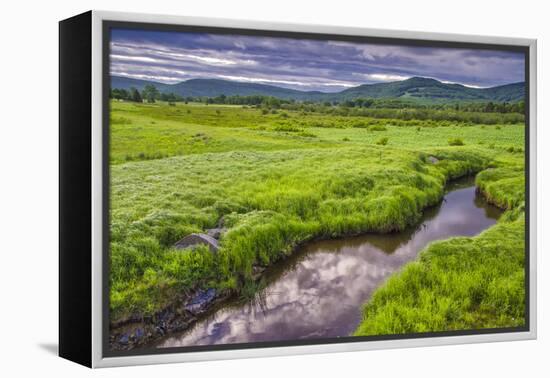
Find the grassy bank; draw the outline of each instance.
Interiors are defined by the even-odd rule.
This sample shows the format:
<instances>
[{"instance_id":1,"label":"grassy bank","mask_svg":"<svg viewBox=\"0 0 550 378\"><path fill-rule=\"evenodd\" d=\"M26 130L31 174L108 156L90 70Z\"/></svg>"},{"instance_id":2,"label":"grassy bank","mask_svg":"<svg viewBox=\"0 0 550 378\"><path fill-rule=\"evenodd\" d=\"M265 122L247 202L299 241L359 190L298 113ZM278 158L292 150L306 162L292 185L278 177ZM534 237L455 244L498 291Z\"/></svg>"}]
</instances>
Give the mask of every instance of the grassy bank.
<instances>
[{"instance_id":1,"label":"grassy bank","mask_svg":"<svg viewBox=\"0 0 550 378\"><path fill-rule=\"evenodd\" d=\"M521 155L523 129L522 125L480 126L447 123L415 125L403 125L397 121L376 119L371 125L364 117L344 117L322 114L304 116L297 112L263 114L256 109L225 106L134 104L114 102L113 106L111 145L111 320L116 321L135 314L148 315L167 305L183 292L199 288L214 288L239 292L248 286L254 265L266 266L290 253L298 243L314 238L326 238L369 231L384 232L399 230L418 221L424 208L441 200L446 180L491 167L512 169ZM214 255L204 248L193 251L176 251L171 246L185 235L214 227L222 221L228 231L220 241L220 251ZM485 190L494 194L496 203L498 185L490 187L491 178L487 176ZM462 139L464 146L448 146L451 138ZM378 144L379 138L388 138L385 145Z\"/></svg>"},{"instance_id":2,"label":"grassy bank","mask_svg":"<svg viewBox=\"0 0 550 378\"><path fill-rule=\"evenodd\" d=\"M364 336L371 335L408 333L523 326L525 322L525 280L524 271L525 245L524 180L522 160L506 158L494 162L495 166L483 171L477 176L476 184L491 202L507 210L496 226L473 238L455 238L433 244L420 254L419 259L406 265L399 274L389 279L384 286L378 289L363 309L363 320L354 334Z\"/></svg>"}]
</instances>

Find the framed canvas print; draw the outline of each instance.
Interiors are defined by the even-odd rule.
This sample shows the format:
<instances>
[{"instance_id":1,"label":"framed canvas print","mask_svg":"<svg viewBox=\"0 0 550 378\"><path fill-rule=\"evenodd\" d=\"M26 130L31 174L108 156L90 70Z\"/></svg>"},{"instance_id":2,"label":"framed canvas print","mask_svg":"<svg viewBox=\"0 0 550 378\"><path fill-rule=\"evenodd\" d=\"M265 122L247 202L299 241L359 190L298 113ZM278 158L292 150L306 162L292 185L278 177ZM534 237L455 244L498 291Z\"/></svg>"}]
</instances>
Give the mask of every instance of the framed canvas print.
<instances>
[{"instance_id":1,"label":"framed canvas print","mask_svg":"<svg viewBox=\"0 0 550 378\"><path fill-rule=\"evenodd\" d=\"M88 366L99 367L230 358L528 339L536 337L535 237L536 201L536 41L524 39L253 22L91 11L60 22L60 356Z\"/></svg>"}]
</instances>

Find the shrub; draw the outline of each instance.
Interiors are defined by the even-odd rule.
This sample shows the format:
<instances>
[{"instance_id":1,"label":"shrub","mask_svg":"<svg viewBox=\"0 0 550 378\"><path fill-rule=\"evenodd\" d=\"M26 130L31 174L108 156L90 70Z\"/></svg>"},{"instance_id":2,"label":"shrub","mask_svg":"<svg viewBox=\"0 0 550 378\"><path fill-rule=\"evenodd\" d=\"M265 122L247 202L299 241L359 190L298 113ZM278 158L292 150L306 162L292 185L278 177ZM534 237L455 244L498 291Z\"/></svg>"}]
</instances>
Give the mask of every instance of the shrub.
<instances>
[{"instance_id":1,"label":"shrub","mask_svg":"<svg viewBox=\"0 0 550 378\"><path fill-rule=\"evenodd\" d=\"M387 145L387 144L389 140L389 138L385 137L383 137L379 139L376 142L377 145Z\"/></svg>"},{"instance_id":2,"label":"shrub","mask_svg":"<svg viewBox=\"0 0 550 378\"><path fill-rule=\"evenodd\" d=\"M286 132L302 132L303 130L297 127L292 125L282 124L283 125L279 125L274 128L275 131Z\"/></svg>"},{"instance_id":3,"label":"shrub","mask_svg":"<svg viewBox=\"0 0 550 378\"><path fill-rule=\"evenodd\" d=\"M510 146L505 150L511 153L523 153L523 149L520 147L516 147Z\"/></svg>"},{"instance_id":4,"label":"shrub","mask_svg":"<svg viewBox=\"0 0 550 378\"><path fill-rule=\"evenodd\" d=\"M369 126L368 129L370 131L387 131L387 130L386 126L382 125L371 125L373 126Z\"/></svg>"},{"instance_id":5,"label":"shrub","mask_svg":"<svg viewBox=\"0 0 550 378\"><path fill-rule=\"evenodd\" d=\"M461 138L455 137L457 138L451 138L448 140L448 144L451 146L463 146L464 144L463 140Z\"/></svg>"},{"instance_id":6,"label":"shrub","mask_svg":"<svg viewBox=\"0 0 550 378\"><path fill-rule=\"evenodd\" d=\"M345 142L349 141L351 140L347 137L345 137L341 140Z\"/></svg>"},{"instance_id":7,"label":"shrub","mask_svg":"<svg viewBox=\"0 0 550 378\"><path fill-rule=\"evenodd\" d=\"M356 122L351 126L354 128L368 128L368 123L359 121L360 122Z\"/></svg>"},{"instance_id":8,"label":"shrub","mask_svg":"<svg viewBox=\"0 0 550 378\"><path fill-rule=\"evenodd\" d=\"M124 117L111 117L110 121L112 125L113 124L127 125L132 124L132 120Z\"/></svg>"}]
</instances>

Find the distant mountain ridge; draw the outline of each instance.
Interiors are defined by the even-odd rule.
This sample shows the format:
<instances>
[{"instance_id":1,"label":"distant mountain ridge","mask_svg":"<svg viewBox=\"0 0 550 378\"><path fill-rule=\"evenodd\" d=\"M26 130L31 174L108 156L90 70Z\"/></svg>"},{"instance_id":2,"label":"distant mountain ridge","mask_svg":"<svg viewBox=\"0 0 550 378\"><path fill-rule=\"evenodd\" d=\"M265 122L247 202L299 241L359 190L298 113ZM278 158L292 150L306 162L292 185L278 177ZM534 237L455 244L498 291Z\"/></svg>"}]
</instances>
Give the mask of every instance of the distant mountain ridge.
<instances>
[{"instance_id":1,"label":"distant mountain ridge","mask_svg":"<svg viewBox=\"0 0 550 378\"><path fill-rule=\"evenodd\" d=\"M177 94L182 96L203 97L213 97L221 95L231 96L236 95L244 96L253 95L271 96L283 99L291 99L303 101L338 101L351 100L359 98L392 99L399 99L417 101L440 102L447 101L461 102L472 101L517 102L523 100L525 95L525 83L521 82L486 88L473 88L458 84L443 83L435 79L422 77L413 77L405 80L385 83L365 84L343 90L339 92L329 93L317 91L303 91L279 87L272 85L216 79L192 79L174 84L166 84L152 81L116 76L111 76L111 88L126 89L133 87L140 90L147 84L154 84L160 92Z\"/></svg>"}]
</instances>

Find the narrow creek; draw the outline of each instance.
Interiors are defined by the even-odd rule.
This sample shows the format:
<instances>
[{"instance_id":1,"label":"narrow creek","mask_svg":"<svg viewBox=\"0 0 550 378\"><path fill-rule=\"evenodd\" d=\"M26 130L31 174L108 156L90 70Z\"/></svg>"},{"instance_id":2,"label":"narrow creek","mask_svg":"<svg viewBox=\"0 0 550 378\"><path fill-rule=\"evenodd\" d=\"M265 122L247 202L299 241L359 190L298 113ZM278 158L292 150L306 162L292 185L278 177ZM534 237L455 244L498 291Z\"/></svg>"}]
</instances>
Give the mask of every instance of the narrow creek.
<instances>
[{"instance_id":1,"label":"narrow creek","mask_svg":"<svg viewBox=\"0 0 550 378\"><path fill-rule=\"evenodd\" d=\"M482 196L476 193L473 178L469 177L449 183L444 199L438 206L427 209L418 225L402 232L389 234L366 234L361 236L315 242L305 245L289 258L272 267L265 272L266 287L258 293L255 299L247 302L235 300L214 308L209 315L184 332L171 335L154 343L153 347L174 347L187 346L338 337L351 335L361 320L361 307L370 297L375 289L408 262L416 258L419 252L431 242L457 236L475 236L495 223L501 214L499 209L487 203Z\"/></svg>"}]
</instances>

